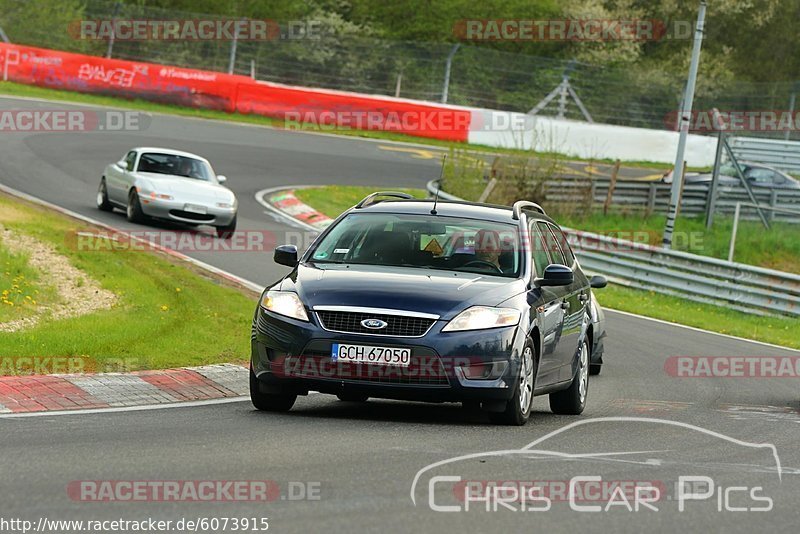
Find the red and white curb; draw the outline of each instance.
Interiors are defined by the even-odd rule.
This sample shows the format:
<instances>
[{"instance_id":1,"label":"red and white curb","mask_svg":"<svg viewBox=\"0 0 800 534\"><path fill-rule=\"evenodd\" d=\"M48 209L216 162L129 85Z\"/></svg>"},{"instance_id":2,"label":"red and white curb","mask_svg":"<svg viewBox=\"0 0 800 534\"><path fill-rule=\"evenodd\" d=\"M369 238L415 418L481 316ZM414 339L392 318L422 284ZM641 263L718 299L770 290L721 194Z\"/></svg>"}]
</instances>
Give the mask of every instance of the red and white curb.
<instances>
[{"instance_id":1,"label":"red and white curb","mask_svg":"<svg viewBox=\"0 0 800 534\"><path fill-rule=\"evenodd\" d=\"M132 407L244 397L249 394L249 382L248 369L232 363L197 367L133 372L124 374L115 373L86 375L0 376L0 413L6 414Z\"/></svg>"},{"instance_id":2,"label":"red and white curb","mask_svg":"<svg viewBox=\"0 0 800 534\"><path fill-rule=\"evenodd\" d=\"M264 206L278 212L286 217L298 222L310 229L321 231L328 227L334 221L331 218L299 200L294 193L295 189L288 188L267 189L256 193L256 200Z\"/></svg>"}]
</instances>

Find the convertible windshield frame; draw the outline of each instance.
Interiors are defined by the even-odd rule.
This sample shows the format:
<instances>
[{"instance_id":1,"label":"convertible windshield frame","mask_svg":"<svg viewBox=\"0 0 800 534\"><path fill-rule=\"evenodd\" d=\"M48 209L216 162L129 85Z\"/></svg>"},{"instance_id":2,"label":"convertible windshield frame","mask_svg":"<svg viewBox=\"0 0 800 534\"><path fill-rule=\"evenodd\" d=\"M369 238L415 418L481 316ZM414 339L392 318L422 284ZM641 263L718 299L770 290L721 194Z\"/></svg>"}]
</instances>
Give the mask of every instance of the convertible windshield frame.
<instances>
[{"instance_id":1,"label":"convertible windshield frame","mask_svg":"<svg viewBox=\"0 0 800 534\"><path fill-rule=\"evenodd\" d=\"M158 152L143 152L138 159L137 168L137 172L145 172L149 173L176 176L212 183L217 183L216 177L210 165L206 162L198 158L177 154L173 154ZM167 160L171 160L171 163L164 162L154 166L143 169L141 167L147 157L163 158ZM185 163L189 164L192 168L189 174L178 172L177 167Z\"/></svg>"}]
</instances>

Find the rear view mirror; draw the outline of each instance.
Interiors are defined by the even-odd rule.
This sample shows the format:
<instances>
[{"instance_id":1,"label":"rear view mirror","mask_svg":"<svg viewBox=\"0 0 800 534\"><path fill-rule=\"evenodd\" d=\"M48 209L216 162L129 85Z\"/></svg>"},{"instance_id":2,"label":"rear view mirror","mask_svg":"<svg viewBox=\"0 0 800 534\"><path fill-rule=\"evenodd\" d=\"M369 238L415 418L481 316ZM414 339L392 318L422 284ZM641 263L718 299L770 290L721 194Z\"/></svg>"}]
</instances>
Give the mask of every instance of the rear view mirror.
<instances>
[{"instance_id":1,"label":"rear view mirror","mask_svg":"<svg viewBox=\"0 0 800 534\"><path fill-rule=\"evenodd\" d=\"M604 276L598 275L593 275L590 280L590 287L597 289L603 288L607 286L607 280Z\"/></svg>"},{"instance_id":2,"label":"rear view mirror","mask_svg":"<svg viewBox=\"0 0 800 534\"><path fill-rule=\"evenodd\" d=\"M535 278L534 283L537 287L552 286L564 286L572 284L574 280L574 273L569 267L559 264L550 264L545 269L542 278Z\"/></svg>"},{"instance_id":3,"label":"rear view mirror","mask_svg":"<svg viewBox=\"0 0 800 534\"><path fill-rule=\"evenodd\" d=\"M274 252L274 258L275 263L291 267L295 267L298 262L298 251L296 245L279 245Z\"/></svg>"}]
</instances>

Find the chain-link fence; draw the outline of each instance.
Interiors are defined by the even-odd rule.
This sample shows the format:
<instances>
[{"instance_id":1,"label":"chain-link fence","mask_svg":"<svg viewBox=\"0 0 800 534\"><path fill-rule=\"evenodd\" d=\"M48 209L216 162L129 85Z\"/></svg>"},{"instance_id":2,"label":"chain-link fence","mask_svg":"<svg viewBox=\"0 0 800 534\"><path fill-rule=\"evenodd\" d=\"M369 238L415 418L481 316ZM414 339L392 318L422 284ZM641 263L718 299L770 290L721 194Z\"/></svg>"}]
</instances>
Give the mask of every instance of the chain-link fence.
<instances>
[{"instance_id":1,"label":"chain-link fence","mask_svg":"<svg viewBox=\"0 0 800 534\"><path fill-rule=\"evenodd\" d=\"M55 3L32 0L0 0L0 26L14 43L99 55L111 53L112 57L226 72L255 76L258 80L442 102L447 57L453 50L453 44L386 41L367 36L358 28L323 20L321 33L310 38L251 41L211 40L202 41L115 40L110 47L107 40L80 40L68 28L80 20L166 20L219 19L219 15L206 15L153 8L107 0L62 0L55 8L43 9ZM674 128L670 121L679 107L684 80L660 74L645 76L638 69L594 66L572 61L508 53L463 43L454 54L446 100L454 104L528 113L568 77L569 84L594 122L660 129ZM794 82L766 83L740 83L698 88L693 108L700 110L786 110L794 107L794 94L800 87ZM558 96L538 113L582 120L586 117L571 96L562 101Z\"/></svg>"}]
</instances>

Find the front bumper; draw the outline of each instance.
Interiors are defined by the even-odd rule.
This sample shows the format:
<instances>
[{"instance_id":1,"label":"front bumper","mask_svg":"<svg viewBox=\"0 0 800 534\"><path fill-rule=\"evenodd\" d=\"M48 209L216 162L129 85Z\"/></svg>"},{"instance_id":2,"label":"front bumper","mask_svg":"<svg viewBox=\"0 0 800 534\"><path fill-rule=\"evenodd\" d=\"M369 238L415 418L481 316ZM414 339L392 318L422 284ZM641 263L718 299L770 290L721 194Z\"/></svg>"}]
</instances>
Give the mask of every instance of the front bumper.
<instances>
[{"instance_id":1,"label":"front bumper","mask_svg":"<svg viewBox=\"0 0 800 534\"><path fill-rule=\"evenodd\" d=\"M310 322L298 321L265 311L259 307L253 324L251 361L253 369L265 392L302 394L312 391L335 394L357 393L373 397L437 402L482 401L505 401L511 398L516 387L520 357L525 340L516 326L479 331L441 332L447 321L437 321L424 336L416 338L337 333L324 330L313 313L309 314ZM334 342L391 347L406 347L411 349L411 364L406 368L332 361L331 346ZM492 364L502 371L495 379L467 379L465 367Z\"/></svg>"},{"instance_id":2,"label":"front bumper","mask_svg":"<svg viewBox=\"0 0 800 534\"><path fill-rule=\"evenodd\" d=\"M142 211L144 214L152 218L175 221L184 223L195 224L205 224L215 226L228 226L233 220L236 214L236 208L222 208L215 205L202 204L207 210L207 214L196 214L185 211L186 202L175 200L154 199L143 196L140 199Z\"/></svg>"}]
</instances>

